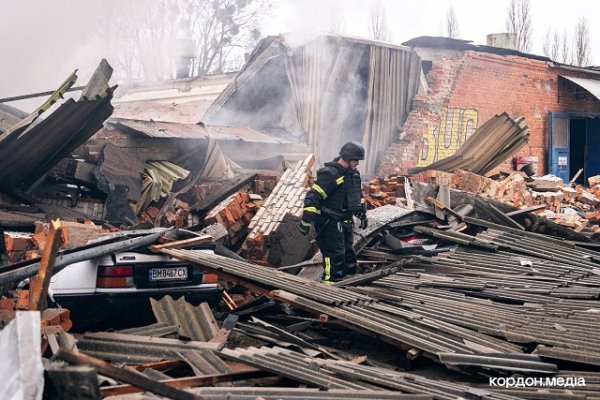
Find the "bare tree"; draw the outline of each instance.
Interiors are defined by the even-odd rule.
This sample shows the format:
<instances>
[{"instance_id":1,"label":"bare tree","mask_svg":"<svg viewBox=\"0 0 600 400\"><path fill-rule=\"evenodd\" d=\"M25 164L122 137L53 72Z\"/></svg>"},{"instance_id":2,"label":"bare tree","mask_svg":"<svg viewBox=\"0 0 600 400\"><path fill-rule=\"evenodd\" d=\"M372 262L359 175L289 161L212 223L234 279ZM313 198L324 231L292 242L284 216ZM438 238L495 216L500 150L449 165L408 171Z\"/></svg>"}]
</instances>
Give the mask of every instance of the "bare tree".
<instances>
[{"instance_id":1,"label":"bare tree","mask_svg":"<svg viewBox=\"0 0 600 400\"><path fill-rule=\"evenodd\" d=\"M452 6L450 6L446 14L445 27L445 32L447 37L454 38L458 38L460 34L459 30L458 21L455 14L454 10Z\"/></svg>"},{"instance_id":2,"label":"bare tree","mask_svg":"<svg viewBox=\"0 0 600 400\"><path fill-rule=\"evenodd\" d=\"M560 51L560 37L557 31L553 32L549 29L545 37L543 44L543 51L544 55L548 57L554 61L559 61Z\"/></svg>"},{"instance_id":3,"label":"bare tree","mask_svg":"<svg viewBox=\"0 0 600 400\"><path fill-rule=\"evenodd\" d=\"M578 22L575 28L574 41L574 50L573 58L576 65L581 66L589 65L591 61L590 46L590 37L587 19L585 17L581 17Z\"/></svg>"},{"instance_id":4,"label":"bare tree","mask_svg":"<svg viewBox=\"0 0 600 400\"><path fill-rule=\"evenodd\" d=\"M388 27L386 13L385 8L381 2L382 1L378 1L372 5L370 12L369 30L372 39L382 41L386 41L390 40L391 36L391 32Z\"/></svg>"},{"instance_id":5,"label":"bare tree","mask_svg":"<svg viewBox=\"0 0 600 400\"><path fill-rule=\"evenodd\" d=\"M130 0L125 2L117 0L107 0L100 37L113 53L109 60L116 66L115 71L122 71L124 81L141 80L158 80L172 78L178 68L181 72L181 60L186 59L189 65L182 68L189 70L189 75L194 76L223 72L241 67L244 53L254 47L260 37L259 22L270 10L271 0Z\"/></svg>"},{"instance_id":6,"label":"bare tree","mask_svg":"<svg viewBox=\"0 0 600 400\"><path fill-rule=\"evenodd\" d=\"M567 64L572 63L572 58L568 35L566 31L567 30L564 30L560 40L560 48L561 62Z\"/></svg>"},{"instance_id":7,"label":"bare tree","mask_svg":"<svg viewBox=\"0 0 600 400\"><path fill-rule=\"evenodd\" d=\"M527 52L530 50L532 43L532 38L531 17L529 5L529 0L511 0L508 11L506 22L506 27L509 33L513 33L516 34L517 40L517 49L523 52Z\"/></svg>"}]
</instances>

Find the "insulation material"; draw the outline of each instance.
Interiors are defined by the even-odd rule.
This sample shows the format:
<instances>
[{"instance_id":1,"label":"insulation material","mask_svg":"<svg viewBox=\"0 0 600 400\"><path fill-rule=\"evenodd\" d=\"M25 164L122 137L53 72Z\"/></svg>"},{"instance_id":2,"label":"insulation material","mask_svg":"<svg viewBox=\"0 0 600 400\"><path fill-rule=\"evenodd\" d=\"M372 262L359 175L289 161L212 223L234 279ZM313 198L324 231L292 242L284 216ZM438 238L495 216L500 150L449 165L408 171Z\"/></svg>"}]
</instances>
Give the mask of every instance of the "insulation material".
<instances>
[{"instance_id":1,"label":"insulation material","mask_svg":"<svg viewBox=\"0 0 600 400\"><path fill-rule=\"evenodd\" d=\"M38 400L42 398L44 382L42 359L40 350L41 346L40 323L40 312L17 312L15 317L0 333L0 354L2 354L2 362L0 362L0 398L16 400Z\"/></svg>"},{"instance_id":2,"label":"insulation material","mask_svg":"<svg viewBox=\"0 0 600 400\"><path fill-rule=\"evenodd\" d=\"M174 183L179 180L187 178L191 172L168 161L150 161L145 164L143 178L141 199L136 208L138 212L145 209L152 202L157 202L163 197L165 197L171 193Z\"/></svg>"}]
</instances>

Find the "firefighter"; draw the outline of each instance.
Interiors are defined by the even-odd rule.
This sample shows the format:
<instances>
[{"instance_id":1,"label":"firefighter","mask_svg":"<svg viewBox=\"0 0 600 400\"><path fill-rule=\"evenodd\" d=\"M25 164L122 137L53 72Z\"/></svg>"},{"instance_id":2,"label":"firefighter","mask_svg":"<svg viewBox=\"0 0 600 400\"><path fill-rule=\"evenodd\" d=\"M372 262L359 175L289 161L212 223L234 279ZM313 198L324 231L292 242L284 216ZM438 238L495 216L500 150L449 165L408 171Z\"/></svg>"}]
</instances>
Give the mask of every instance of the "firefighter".
<instances>
[{"instance_id":1,"label":"firefighter","mask_svg":"<svg viewBox=\"0 0 600 400\"><path fill-rule=\"evenodd\" d=\"M316 241L322 254L324 270L323 277L323 283L329 284L339 281L346 275L355 273L357 268L357 258L353 248L353 216L359 217L361 229L366 229L367 223L366 206L362 195L360 174L356 169L360 161L365 159L365 149L361 144L355 141L350 141L343 145L338 156L333 161L325 163L324 167L318 170L316 180L305 198L303 216L298 228L306 236L313 225L316 233Z\"/></svg>"}]
</instances>

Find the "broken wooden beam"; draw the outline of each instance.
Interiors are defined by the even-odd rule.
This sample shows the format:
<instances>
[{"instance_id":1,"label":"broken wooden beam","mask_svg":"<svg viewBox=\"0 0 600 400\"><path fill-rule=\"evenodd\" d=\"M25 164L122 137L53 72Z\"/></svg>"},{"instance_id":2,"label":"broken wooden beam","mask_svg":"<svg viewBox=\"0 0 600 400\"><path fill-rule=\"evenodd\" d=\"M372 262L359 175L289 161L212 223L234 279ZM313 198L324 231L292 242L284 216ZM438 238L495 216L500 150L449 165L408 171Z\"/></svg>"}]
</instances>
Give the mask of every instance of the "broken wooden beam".
<instances>
[{"instance_id":1,"label":"broken wooden beam","mask_svg":"<svg viewBox=\"0 0 600 400\"><path fill-rule=\"evenodd\" d=\"M211 375L176 378L160 381L162 383L175 388L181 388L205 386L213 385L218 383L242 381L249 380L266 378L275 376L270 372L248 367L246 370L224 374L217 374ZM145 390L132 385L126 384L124 385L115 385L101 388L100 391L103 397L113 396L131 393L137 393Z\"/></svg>"},{"instance_id":2,"label":"broken wooden beam","mask_svg":"<svg viewBox=\"0 0 600 400\"><path fill-rule=\"evenodd\" d=\"M209 235L204 235L202 236L196 237L184 240L150 246L151 251L156 253L159 252L163 249L172 249L174 248L179 249L186 248L202 244L210 243L213 241L213 237Z\"/></svg>"},{"instance_id":3,"label":"broken wooden beam","mask_svg":"<svg viewBox=\"0 0 600 400\"><path fill-rule=\"evenodd\" d=\"M213 337L208 343L214 343L220 345L219 349L223 347L226 343L238 320L239 316L234 314L229 314L224 321L221 328Z\"/></svg>"},{"instance_id":4,"label":"broken wooden beam","mask_svg":"<svg viewBox=\"0 0 600 400\"><path fill-rule=\"evenodd\" d=\"M56 259L56 253L60 245L61 239L62 226L60 220L51 221L49 232L46 241L47 244L45 248L42 256L38 273L36 278L30 282L29 311L42 311L46 305L46 298Z\"/></svg>"},{"instance_id":5,"label":"broken wooden beam","mask_svg":"<svg viewBox=\"0 0 600 400\"><path fill-rule=\"evenodd\" d=\"M428 202L441 210L446 212L454 217L458 220L462 222L463 218L460 214L454 211L454 210L447 206L443 203L432 197L427 197Z\"/></svg>"},{"instance_id":6,"label":"broken wooden beam","mask_svg":"<svg viewBox=\"0 0 600 400\"><path fill-rule=\"evenodd\" d=\"M191 393L184 391L169 385L169 384L156 381L140 374L124 368L120 368L104 361L81 353L77 353L64 349L60 349L56 356L57 358L73 364L82 365L89 365L94 367L102 374L112 378L138 387L146 391L177 400L200 400L204 398Z\"/></svg>"}]
</instances>

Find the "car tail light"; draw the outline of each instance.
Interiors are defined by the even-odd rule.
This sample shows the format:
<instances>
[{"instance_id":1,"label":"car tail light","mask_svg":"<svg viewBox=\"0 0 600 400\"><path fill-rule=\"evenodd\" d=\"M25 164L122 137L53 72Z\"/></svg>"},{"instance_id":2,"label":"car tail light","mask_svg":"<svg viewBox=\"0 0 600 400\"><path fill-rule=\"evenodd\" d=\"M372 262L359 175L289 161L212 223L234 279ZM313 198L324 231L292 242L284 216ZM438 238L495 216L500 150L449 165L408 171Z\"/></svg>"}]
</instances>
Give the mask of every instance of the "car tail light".
<instances>
[{"instance_id":1,"label":"car tail light","mask_svg":"<svg viewBox=\"0 0 600 400\"><path fill-rule=\"evenodd\" d=\"M203 274L203 278L202 283L207 284L213 284L218 283L218 276L215 274Z\"/></svg>"},{"instance_id":2,"label":"car tail light","mask_svg":"<svg viewBox=\"0 0 600 400\"><path fill-rule=\"evenodd\" d=\"M97 288L128 288L134 286L133 279L133 266L107 266L107 267L99 266L97 276Z\"/></svg>"}]
</instances>

